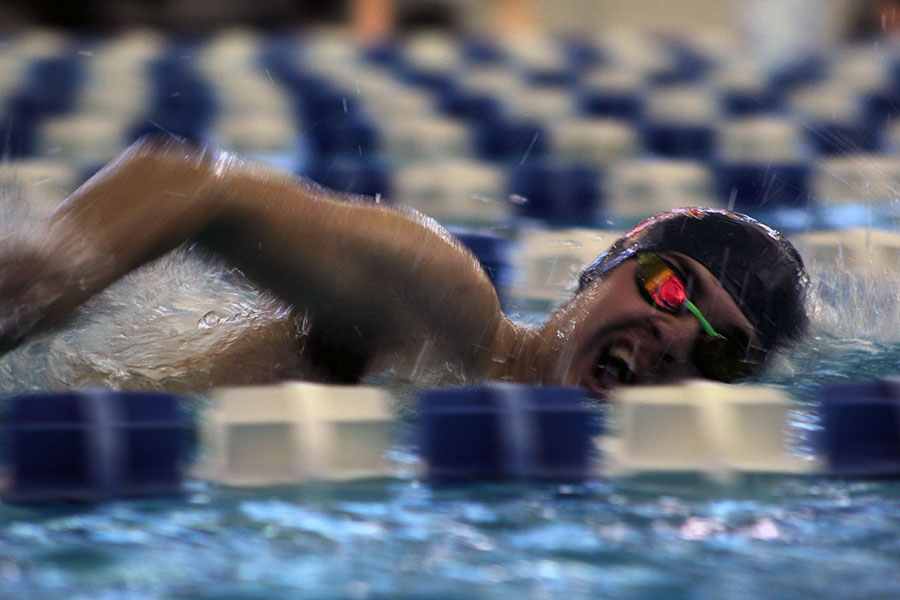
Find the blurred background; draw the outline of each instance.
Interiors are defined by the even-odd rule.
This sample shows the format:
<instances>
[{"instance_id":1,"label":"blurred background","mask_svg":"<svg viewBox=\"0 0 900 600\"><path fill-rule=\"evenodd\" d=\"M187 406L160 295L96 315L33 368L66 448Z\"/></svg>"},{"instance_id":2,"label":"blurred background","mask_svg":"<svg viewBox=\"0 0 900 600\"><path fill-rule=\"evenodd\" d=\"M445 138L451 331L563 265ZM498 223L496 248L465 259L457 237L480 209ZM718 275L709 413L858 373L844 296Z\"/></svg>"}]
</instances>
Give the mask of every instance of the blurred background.
<instances>
[{"instance_id":1,"label":"blurred background","mask_svg":"<svg viewBox=\"0 0 900 600\"><path fill-rule=\"evenodd\" d=\"M51 208L134 139L144 134L166 132L250 155L339 190L418 208L459 232L494 274L501 242L523 241L517 256L535 256L508 285L527 294L559 299L570 290L573 273L600 252L616 233L659 211L682 206L717 206L745 211L793 234L808 257L842 261L847 268L861 261L897 261L900 242L856 233L826 234L856 226L896 230L896 183L900 173L900 82L899 3L886 0L765 0L721 1L355 0L342 2L152 0L57 2L41 0L29 3L0 2L0 138L4 155L0 177L35 205Z\"/></svg>"},{"instance_id":2,"label":"blurred background","mask_svg":"<svg viewBox=\"0 0 900 600\"><path fill-rule=\"evenodd\" d=\"M631 27L694 33L703 28L735 29L744 5L801 5L807 10L826 15L830 34L839 36L854 31L865 12L875 13L879 3L859 0L840 0L765 2L734 0L693 0L674 2L655 0L628 1L624 0L519 0L500 2L489 0L398 0L376 4L390 5L399 30L425 25L431 25L469 31L475 30L490 31L496 27L493 14L499 4L516 5L538 25L555 33L577 33L590 35L611 27ZM203 30L234 24L260 26L346 24L352 17L354 7L376 3L352 0L325 2L293 0L223 0L213 3L196 0L82 0L62 4L45 0L25 3L6 0L0 3L4 25L16 27L38 23L66 27L114 28L140 26ZM882 2L889 12L890 2Z\"/></svg>"},{"instance_id":3,"label":"blurred background","mask_svg":"<svg viewBox=\"0 0 900 600\"><path fill-rule=\"evenodd\" d=\"M900 0L490 0L301 2L282 0L33 0L0 3L0 238L53 207L138 136L166 132L248 155L372 201L411 205L450 227L483 261L511 318L532 324L571 295L579 272L623 230L664 209L700 205L739 209L775 225L800 246L812 274L813 337L776 364L766 378L801 399L812 398L822 383L895 376L900 359L900 235L897 224L900 171ZM727 491L696 488L676 475L644 487L604 480L584 486L441 487L406 478L420 464L413 445L402 441L388 454L402 479L235 492L192 481L184 499L31 509L0 503L0 597L146 600L168 598L701 598L898 598L900 490L895 481L796 478L747 480L747 486ZM212 268L182 248L95 301L72 325L0 359L0 384L6 392L63 388L94 378L88 387L178 386L176 368L204 368L193 348L211 349L258 315L279 313L228 267ZM857 421L843 413L849 460L884 473L898 473L896 383L869 385L892 397L867 404L875 391L841 391L873 416ZM266 425L241 445L262 449L249 468L282 464ZM768 416L736 436L781 449ZM666 432L651 444L670 459L677 427L659 418ZM808 414L791 430L819 431Z\"/></svg>"}]
</instances>

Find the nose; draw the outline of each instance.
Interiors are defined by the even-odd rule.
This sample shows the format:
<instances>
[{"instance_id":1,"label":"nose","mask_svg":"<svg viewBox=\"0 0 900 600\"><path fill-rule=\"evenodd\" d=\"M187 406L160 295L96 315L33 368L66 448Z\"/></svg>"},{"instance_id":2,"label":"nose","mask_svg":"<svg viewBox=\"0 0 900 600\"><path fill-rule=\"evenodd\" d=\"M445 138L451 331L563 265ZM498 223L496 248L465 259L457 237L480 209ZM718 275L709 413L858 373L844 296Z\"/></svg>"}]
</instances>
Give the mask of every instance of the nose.
<instances>
[{"instance_id":1,"label":"nose","mask_svg":"<svg viewBox=\"0 0 900 600\"><path fill-rule=\"evenodd\" d=\"M694 316L687 312L677 315L666 313L659 311L654 311L651 322L659 344L655 354L650 356L651 361L648 378L656 382L662 382L691 377L695 377L700 375L691 358L692 351L702 330L702 325Z\"/></svg>"}]
</instances>

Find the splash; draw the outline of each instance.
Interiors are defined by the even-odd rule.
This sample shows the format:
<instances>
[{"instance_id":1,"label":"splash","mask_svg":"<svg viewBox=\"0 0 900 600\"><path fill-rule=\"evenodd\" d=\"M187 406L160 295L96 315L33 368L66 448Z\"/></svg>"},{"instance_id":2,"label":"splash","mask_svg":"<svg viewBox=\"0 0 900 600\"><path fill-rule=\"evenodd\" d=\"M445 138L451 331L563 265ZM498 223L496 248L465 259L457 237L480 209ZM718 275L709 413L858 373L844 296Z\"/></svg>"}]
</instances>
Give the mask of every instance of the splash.
<instances>
[{"instance_id":1,"label":"splash","mask_svg":"<svg viewBox=\"0 0 900 600\"><path fill-rule=\"evenodd\" d=\"M790 386L795 396L801 399L812 399L818 387L827 382L872 379L900 374L900 274L883 268L858 268L851 271L822 263L810 267L810 291L807 303L810 320L810 335L801 343L781 353L763 378L765 382Z\"/></svg>"},{"instance_id":2,"label":"splash","mask_svg":"<svg viewBox=\"0 0 900 600\"><path fill-rule=\"evenodd\" d=\"M291 306L252 285L242 274L197 246L183 246L127 275L81 307L63 327L32 338L0 359L0 393L79 387L188 390L204 389L215 382L245 383L272 380L298 370L298 334L303 330ZM50 207L46 203L36 202L21 187L7 186L0 204L0 240L19 239L39 246Z\"/></svg>"}]
</instances>

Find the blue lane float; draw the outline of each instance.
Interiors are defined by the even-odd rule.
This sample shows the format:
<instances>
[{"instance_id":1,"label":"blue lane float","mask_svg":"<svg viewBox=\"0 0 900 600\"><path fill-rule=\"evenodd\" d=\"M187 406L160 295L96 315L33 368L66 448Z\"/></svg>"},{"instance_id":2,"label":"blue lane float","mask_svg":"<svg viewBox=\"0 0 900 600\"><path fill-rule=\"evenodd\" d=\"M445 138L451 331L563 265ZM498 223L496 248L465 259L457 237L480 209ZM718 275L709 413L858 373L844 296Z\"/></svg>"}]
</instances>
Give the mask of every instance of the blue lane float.
<instances>
[{"instance_id":1,"label":"blue lane float","mask_svg":"<svg viewBox=\"0 0 900 600\"><path fill-rule=\"evenodd\" d=\"M194 45L188 44L173 44L167 53L149 63L146 68L150 87L150 100L148 111L134 123L129 134L130 139L136 139L144 135L164 132L174 134L196 142L206 142L210 136L210 129L219 109L212 85L195 68L188 58L194 52Z\"/></svg>"},{"instance_id":2,"label":"blue lane float","mask_svg":"<svg viewBox=\"0 0 900 600\"><path fill-rule=\"evenodd\" d=\"M391 170L387 162L373 154L358 156L351 154L343 154L324 158L313 158L303 170L303 174L319 184L336 191L368 197L379 202L389 202L393 195Z\"/></svg>"},{"instance_id":3,"label":"blue lane float","mask_svg":"<svg viewBox=\"0 0 900 600\"><path fill-rule=\"evenodd\" d=\"M510 243L508 239L493 233L456 228L451 230L454 235L474 254L496 288L498 295L502 295L505 291L511 278L509 259Z\"/></svg>"},{"instance_id":4,"label":"blue lane float","mask_svg":"<svg viewBox=\"0 0 900 600\"><path fill-rule=\"evenodd\" d=\"M585 479L592 476L593 460L593 437L600 433L601 421L598 411L590 406L583 390L571 388L496 385L489 387L438 390L421 393L420 397L422 412L420 448L430 477L439 480L474 480L516 478L563 479Z\"/></svg>"},{"instance_id":5,"label":"blue lane float","mask_svg":"<svg viewBox=\"0 0 900 600\"><path fill-rule=\"evenodd\" d=\"M641 128L644 144L648 150L661 156L700 160L708 160L713 156L716 143L716 131L713 126L702 124L685 124L648 122Z\"/></svg>"},{"instance_id":6,"label":"blue lane float","mask_svg":"<svg viewBox=\"0 0 900 600\"><path fill-rule=\"evenodd\" d=\"M718 164L715 168L715 182L718 196L725 203L732 203L736 210L751 212L761 208L788 207L807 207L811 199L811 168L809 164L797 163L754 163Z\"/></svg>"},{"instance_id":7,"label":"blue lane float","mask_svg":"<svg viewBox=\"0 0 900 600\"><path fill-rule=\"evenodd\" d=\"M514 203L516 211L523 217L540 220L555 226L582 226L595 222L602 203L602 176L599 170L591 167L552 160L538 160L527 162L512 169L509 178L509 191L511 195L525 200Z\"/></svg>"},{"instance_id":8,"label":"blue lane float","mask_svg":"<svg viewBox=\"0 0 900 600\"><path fill-rule=\"evenodd\" d=\"M177 396L158 393L97 391L48 393L17 396L9 399L5 441L10 475L2 497L11 502L96 501L117 497L178 494L182 484L181 453L188 425L181 413Z\"/></svg>"},{"instance_id":9,"label":"blue lane float","mask_svg":"<svg viewBox=\"0 0 900 600\"><path fill-rule=\"evenodd\" d=\"M601 85L589 83L578 88L575 93L576 102L582 114L595 117L620 120L627 122L636 122L642 114L644 101L637 89L624 88L624 89L609 88Z\"/></svg>"},{"instance_id":10,"label":"blue lane float","mask_svg":"<svg viewBox=\"0 0 900 600\"><path fill-rule=\"evenodd\" d=\"M474 133L474 141L477 153L483 160L501 162L515 162L521 164L528 160L544 157L549 149L548 137L544 128L540 123L526 119L518 119L502 116L488 115L473 119Z\"/></svg>"},{"instance_id":11,"label":"blue lane float","mask_svg":"<svg viewBox=\"0 0 900 600\"><path fill-rule=\"evenodd\" d=\"M35 59L29 64L19 85L10 90L9 94L0 105L0 135L3 141L3 156L8 159L37 154L37 137L40 127L46 120L72 112L85 75L76 52L72 49L57 56Z\"/></svg>"},{"instance_id":12,"label":"blue lane float","mask_svg":"<svg viewBox=\"0 0 900 600\"><path fill-rule=\"evenodd\" d=\"M826 458L828 471L832 474L854 476L900 476L900 379L886 379L871 382L839 384L822 387L819 392L822 430L819 439L819 452Z\"/></svg>"}]
</instances>

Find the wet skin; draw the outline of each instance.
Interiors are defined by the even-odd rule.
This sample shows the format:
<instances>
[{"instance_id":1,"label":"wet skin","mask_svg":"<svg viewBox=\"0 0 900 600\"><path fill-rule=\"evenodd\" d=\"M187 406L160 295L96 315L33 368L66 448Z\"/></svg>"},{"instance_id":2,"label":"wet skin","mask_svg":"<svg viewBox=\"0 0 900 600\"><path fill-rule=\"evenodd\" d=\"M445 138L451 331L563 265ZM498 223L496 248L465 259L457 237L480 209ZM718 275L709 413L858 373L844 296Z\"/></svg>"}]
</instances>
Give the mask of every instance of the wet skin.
<instances>
[{"instance_id":1,"label":"wet skin","mask_svg":"<svg viewBox=\"0 0 900 600\"><path fill-rule=\"evenodd\" d=\"M629 259L587 287L535 330L518 327L503 314L494 288L474 256L437 223L413 211L354 201L263 165L167 139L137 142L80 188L49 216L44 228L31 243L0 240L0 350L9 349L31 334L63 322L80 303L133 269L184 242L193 239L238 268L253 282L302 312L306 311L326 335L316 347L323 367L344 383L384 370L424 386L436 381L422 376L424 364L450 365L454 383L470 383L491 378L532 384L579 385L601 393L616 385L656 383L701 375L690 354L703 329L691 313L671 314L653 307L637 288L637 262ZM688 296L718 331L751 346L755 344L751 325L714 277L696 261L679 254L658 252L685 281ZM228 384L229 364L240 356L217 356L223 376L204 379L196 387ZM264 381L279 375L264 365L241 382Z\"/></svg>"},{"instance_id":2,"label":"wet skin","mask_svg":"<svg viewBox=\"0 0 900 600\"><path fill-rule=\"evenodd\" d=\"M577 295L552 316L534 335L529 367L531 376L539 381L586 387L601 394L618 385L663 383L702 375L692 360L691 353L698 339L704 332L699 320L687 311L674 314L655 308L640 291L637 283L638 263L630 258ZM670 264L687 287L689 297L717 331L744 347L754 348L757 343L752 326L731 297L709 271L696 261L682 254L659 252L659 256Z\"/></svg>"}]
</instances>

